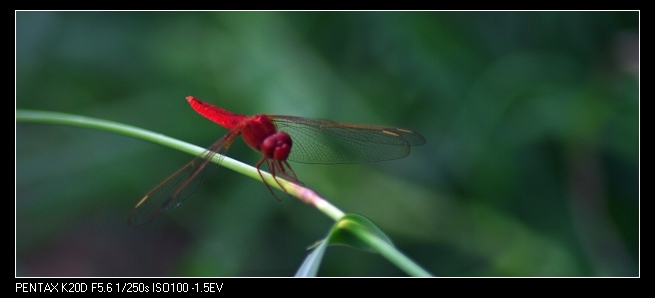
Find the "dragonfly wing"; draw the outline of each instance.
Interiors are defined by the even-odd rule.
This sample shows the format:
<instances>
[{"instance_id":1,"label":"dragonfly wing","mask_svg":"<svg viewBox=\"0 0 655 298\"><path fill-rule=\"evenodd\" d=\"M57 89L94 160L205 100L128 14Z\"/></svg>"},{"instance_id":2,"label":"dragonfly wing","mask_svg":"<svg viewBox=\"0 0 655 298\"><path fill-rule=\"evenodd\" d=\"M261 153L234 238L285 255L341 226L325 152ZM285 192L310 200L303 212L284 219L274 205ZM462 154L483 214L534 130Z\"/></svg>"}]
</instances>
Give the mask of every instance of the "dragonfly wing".
<instances>
[{"instance_id":1,"label":"dragonfly wing","mask_svg":"<svg viewBox=\"0 0 655 298\"><path fill-rule=\"evenodd\" d=\"M197 157L159 184L143 197L135 206L131 212L128 223L131 228L135 228L144 224L150 222L163 213L176 207L195 192L203 181L215 171L218 167L233 140L239 135L238 131L234 131L225 135ZM217 153L219 159L218 164L212 161Z\"/></svg>"},{"instance_id":2,"label":"dragonfly wing","mask_svg":"<svg viewBox=\"0 0 655 298\"><path fill-rule=\"evenodd\" d=\"M288 160L304 163L317 164L334 164L372 162L397 159L407 156L411 150L411 146L425 144L425 138L418 133L408 130L396 128L353 124L322 120L288 116L270 116L271 120L275 123L278 129L289 134L293 141L293 147Z\"/></svg>"}]
</instances>

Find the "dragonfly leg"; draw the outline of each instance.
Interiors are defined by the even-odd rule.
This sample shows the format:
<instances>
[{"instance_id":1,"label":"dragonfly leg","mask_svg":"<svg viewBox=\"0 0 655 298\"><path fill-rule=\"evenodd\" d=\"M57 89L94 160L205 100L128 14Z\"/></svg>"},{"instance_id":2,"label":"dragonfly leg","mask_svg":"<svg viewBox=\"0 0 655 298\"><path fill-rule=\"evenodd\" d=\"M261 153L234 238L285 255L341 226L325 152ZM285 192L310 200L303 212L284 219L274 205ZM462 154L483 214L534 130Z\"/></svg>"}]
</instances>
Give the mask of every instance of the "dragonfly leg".
<instances>
[{"instance_id":1,"label":"dragonfly leg","mask_svg":"<svg viewBox=\"0 0 655 298\"><path fill-rule=\"evenodd\" d=\"M264 161L269 160L265 157L264 157L256 164L256 168L262 180L269 191L273 196L276 201L281 202L281 200L277 198L277 197L273 192L271 188L267 182L264 178L261 172L260 168ZM277 181L275 178L275 173L276 172L272 171L272 174L277 183ZM270 168L271 170L270 163L268 165L270 171ZM286 193L286 191L282 186L282 190L283 188Z\"/></svg>"},{"instance_id":2,"label":"dragonfly leg","mask_svg":"<svg viewBox=\"0 0 655 298\"><path fill-rule=\"evenodd\" d=\"M284 186L278 181L277 176L278 171L282 176L286 178L287 174L284 172L284 168L280 166L279 161L271 159L267 159L267 163L270 171L273 177L276 182L288 196L290 196Z\"/></svg>"},{"instance_id":3,"label":"dragonfly leg","mask_svg":"<svg viewBox=\"0 0 655 298\"><path fill-rule=\"evenodd\" d=\"M304 186L304 183L300 182L297 178L296 174L286 160L282 160L284 161L279 161L281 169L281 172L282 176L288 179L292 182L299 185Z\"/></svg>"}]
</instances>

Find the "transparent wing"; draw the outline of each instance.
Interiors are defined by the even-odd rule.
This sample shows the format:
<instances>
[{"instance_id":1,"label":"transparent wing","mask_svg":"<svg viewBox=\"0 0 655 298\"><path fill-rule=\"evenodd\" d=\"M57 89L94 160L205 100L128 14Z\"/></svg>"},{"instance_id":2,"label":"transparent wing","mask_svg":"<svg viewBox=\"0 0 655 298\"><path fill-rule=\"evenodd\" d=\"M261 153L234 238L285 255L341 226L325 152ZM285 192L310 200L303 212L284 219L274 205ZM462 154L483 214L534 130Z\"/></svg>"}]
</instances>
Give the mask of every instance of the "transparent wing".
<instances>
[{"instance_id":1,"label":"transparent wing","mask_svg":"<svg viewBox=\"0 0 655 298\"><path fill-rule=\"evenodd\" d=\"M410 152L412 146L425 144L425 138L419 134L410 130L388 127L352 124L298 117L273 115L268 117L276 124L278 130L286 132L291 136L293 143L291 153L288 160L302 163L315 164L328 164L361 163L391 160L407 156Z\"/></svg>"},{"instance_id":2,"label":"transparent wing","mask_svg":"<svg viewBox=\"0 0 655 298\"><path fill-rule=\"evenodd\" d=\"M176 207L198 189L201 183L217 169L220 165L210 161L216 154L220 154L221 161L233 140L239 135L239 131L232 131L221 138L201 154L162 182L145 195L135 206L131 212L128 223L131 228L135 228L144 224L150 222L163 213Z\"/></svg>"}]
</instances>

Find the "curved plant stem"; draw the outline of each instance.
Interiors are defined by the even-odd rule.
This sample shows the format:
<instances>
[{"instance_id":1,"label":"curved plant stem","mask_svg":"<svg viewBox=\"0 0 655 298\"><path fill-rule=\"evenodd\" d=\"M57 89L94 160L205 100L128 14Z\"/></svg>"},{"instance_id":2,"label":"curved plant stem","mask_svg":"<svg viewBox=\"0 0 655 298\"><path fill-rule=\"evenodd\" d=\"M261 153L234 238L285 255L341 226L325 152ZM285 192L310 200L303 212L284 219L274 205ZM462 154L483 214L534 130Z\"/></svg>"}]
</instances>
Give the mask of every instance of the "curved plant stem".
<instances>
[{"instance_id":1,"label":"curved plant stem","mask_svg":"<svg viewBox=\"0 0 655 298\"><path fill-rule=\"evenodd\" d=\"M22 122L43 123L74 126L85 128L102 130L116 133L162 145L196 156L204 152L205 148L194 145L157 133L132 126L111 121L76 115L54 112L27 110L16 110L16 122ZM430 276L427 272L406 257L392 246L381 240L376 240L376 236L355 225L347 225L353 227L350 231L371 246L375 250L412 276ZM291 196L296 197L302 201L313 206L337 222L344 217L345 213L318 195L311 189L294 184L282 179L277 178ZM256 168L227 157L220 159L217 153L214 157L213 162L220 162L221 166L232 170L257 180L261 179ZM283 190L269 173L261 171L270 186Z\"/></svg>"}]
</instances>

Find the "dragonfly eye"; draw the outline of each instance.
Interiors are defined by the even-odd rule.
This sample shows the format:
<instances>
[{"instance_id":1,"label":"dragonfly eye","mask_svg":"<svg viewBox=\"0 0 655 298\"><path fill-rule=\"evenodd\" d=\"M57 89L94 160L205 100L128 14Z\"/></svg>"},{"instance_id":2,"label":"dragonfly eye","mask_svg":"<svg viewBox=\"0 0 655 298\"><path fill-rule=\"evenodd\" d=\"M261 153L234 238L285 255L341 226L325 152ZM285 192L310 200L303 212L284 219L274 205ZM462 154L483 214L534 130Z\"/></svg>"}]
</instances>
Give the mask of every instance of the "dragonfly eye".
<instances>
[{"instance_id":1,"label":"dragonfly eye","mask_svg":"<svg viewBox=\"0 0 655 298\"><path fill-rule=\"evenodd\" d=\"M267 158L271 158L277 160L286 160L290 154L292 145L292 141L290 137L287 133L283 132L278 132L266 138L262 144L261 150Z\"/></svg>"}]
</instances>

